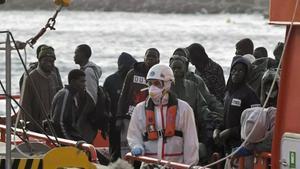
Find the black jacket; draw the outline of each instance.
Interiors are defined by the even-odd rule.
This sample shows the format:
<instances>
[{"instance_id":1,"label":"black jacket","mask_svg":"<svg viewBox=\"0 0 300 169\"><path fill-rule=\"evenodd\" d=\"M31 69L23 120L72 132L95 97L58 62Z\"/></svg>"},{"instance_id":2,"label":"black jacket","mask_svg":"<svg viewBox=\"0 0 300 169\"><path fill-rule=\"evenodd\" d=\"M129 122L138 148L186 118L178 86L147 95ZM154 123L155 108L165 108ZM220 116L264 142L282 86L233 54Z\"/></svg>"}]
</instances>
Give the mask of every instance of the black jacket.
<instances>
[{"instance_id":1,"label":"black jacket","mask_svg":"<svg viewBox=\"0 0 300 169\"><path fill-rule=\"evenodd\" d=\"M141 102L145 100L148 95L148 91L142 91L140 90L147 87L146 82L146 77L149 69L147 69L144 62L139 62L134 64L134 68L132 69L128 72L124 82L121 94L119 100L118 104L118 108L116 118L120 119L129 118L130 118L133 110L136 105Z\"/></svg>"},{"instance_id":2,"label":"black jacket","mask_svg":"<svg viewBox=\"0 0 300 169\"><path fill-rule=\"evenodd\" d=\"M91 124L89 118L90 114L93 109L93 101L91 97L86 93L83 99L76 96L76 90L67 84L66 87L59 91L55 96L52 103L51 112L51 118L56 126L59 126L61 137L72 140L84 140L89 143L92 143L96 135L97 131Z\"/></svg>"},{"instance_id":3,"label":"black jacket","mask_svg":"<svg viewBox=\"0 0 300 169\"><path fill-rule=\"evenodd\" d=\"M118 61L118 71L111 75L106 78L104 83L103 86L109 95L111 100L111 116L114 118L117 112L118 102L122 89L122 88L126 75L131 68L132 70L133 64L137 62L130 54L124 52L119 56Z\"/></svg>"},{"instance_id":4,"label":"black jacket","mask_svg":"<svg viewBox=\"0 0 300 169\"><path fill-rule=\"evenodd\" d=\"M231 80L231 75L227 84L227 88L224 99L224 117L223 124L218 127L220 129L230 129L230 135L226 141L225 142L225 146L224 144L226 150L231 151L231 148L238 147L241 143L241 138L240 131L241 127L240 120L242 112L246 109L251 107L260 106L260 101L258 97L248 84L246 82L247 76L248 76L251 69L250 68L250 63L244 58L237 58L233 63L231 67L232 68L235 64L240 63L244 64L247 68L244 80L242 83L238 84L233 84Z\"/></svg>"}]
</instances>

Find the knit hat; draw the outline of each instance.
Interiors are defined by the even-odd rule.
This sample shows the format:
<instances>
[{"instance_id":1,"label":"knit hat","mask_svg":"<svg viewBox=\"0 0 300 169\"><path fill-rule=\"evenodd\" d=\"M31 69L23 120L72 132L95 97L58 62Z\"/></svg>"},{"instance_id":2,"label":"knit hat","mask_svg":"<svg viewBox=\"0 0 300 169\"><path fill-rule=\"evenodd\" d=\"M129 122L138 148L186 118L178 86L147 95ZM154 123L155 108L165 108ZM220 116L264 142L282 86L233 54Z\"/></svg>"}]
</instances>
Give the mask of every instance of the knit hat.
<instances>
[{"instance_id":1,"label":"knit hat","mask_svg":"<svg viewBox=\"0 0 300 169\"><path fill-rule=\"evenodd\" d=\"M48 46L44 46L40 49L42 50L39 52L38 58L39 60L44 57L51 57L55 59L56 59L55 52L54 54L54 49L52 47Z\"/></svg>"}]
</instances>

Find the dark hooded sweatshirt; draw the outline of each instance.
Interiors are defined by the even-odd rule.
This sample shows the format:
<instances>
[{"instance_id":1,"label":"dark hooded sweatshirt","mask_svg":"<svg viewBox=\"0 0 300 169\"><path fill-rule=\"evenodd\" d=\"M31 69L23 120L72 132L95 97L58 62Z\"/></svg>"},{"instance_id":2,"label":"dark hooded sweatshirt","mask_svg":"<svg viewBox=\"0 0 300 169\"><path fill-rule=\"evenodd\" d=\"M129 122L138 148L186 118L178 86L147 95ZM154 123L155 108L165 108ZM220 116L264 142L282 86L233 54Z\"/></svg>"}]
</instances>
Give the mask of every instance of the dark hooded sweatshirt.
<instances>
[{"instance_id":1,"label":"dark hooded sweatshirt","mask_svg":"<svg viewBox=\"0 0 300 169\"><path fill-rule=\"evenodd\" d=\"M127 118L125 119L130 119L132 113L135 106L139 103L145 100L148 95L148 91L147 90L143 91L140 90L147 87L146 80L146 78L148 71L144 62L139 62L134 64L134 68L132 69L128 72L124 82L121 94L119 100L118 105L118 109L116 117L118 119L122 119Z\"/></svg>"},{"instance_id":2,"label":"dark hooded sweatshirt","mask_svg":"<svg viewBox=\"0 0 300 169\"><path fill-rule=\"evenodd\" d=\"M218 128L222 130L226 129L230 129L230 135L226 141L225 139L225 151L230 152L232 148L239 146L241 143L240 128L241 130L240 119L241 115L244 110L251 107L260 106L260 102L258 97L255 93L248 85L246 82L246 78L248 75L250 67L250 62L244 58L240 57L234 61L231 67L231 70L237 63L241 63L245 65L246 65L247 70L246 71L244 81L238 84L233 84L231 80L231 75L229 78L227 85L224 101L224 118L223 125L222 125Z\"/></svg>"},{"instance_id":3,"label":"dark hooded sweatshirt","mask_svg":"<svg viewBox=\"0 0 300 169\"><path fill-rule=\"evenodd\" d=\"M110 97L111 101L111 116L109 122L109 152L111 157L110 158L112 162L116 161L119 158L121 158L120 131L115 126L115 124L116 118L115 118L117 111L119 97L122 89L123 83L128 72L133 66L133 64L137 62L130 54L124 52L119 56L118 61L118 71L111 75L107 77L103 85L105 89Z\"/></svg>"},{"instance_id":4,"label":"dark hooded sweatshirt","mask_svg":"<svg viewBox=\"0 0 300 169\"><path fill-rule=\"evenodd\" d=\"M132 69L133 65L133 64L137 62L130 54L124 52L119 56L118 61L118 71L111 75L107 77L104 83L104 87L108 93L110 97L111 101L111 109L112 117L115 117L117 110L118 103L119 97L120 96L124 80L129 70Z\"/></svg>"}]
</instances>

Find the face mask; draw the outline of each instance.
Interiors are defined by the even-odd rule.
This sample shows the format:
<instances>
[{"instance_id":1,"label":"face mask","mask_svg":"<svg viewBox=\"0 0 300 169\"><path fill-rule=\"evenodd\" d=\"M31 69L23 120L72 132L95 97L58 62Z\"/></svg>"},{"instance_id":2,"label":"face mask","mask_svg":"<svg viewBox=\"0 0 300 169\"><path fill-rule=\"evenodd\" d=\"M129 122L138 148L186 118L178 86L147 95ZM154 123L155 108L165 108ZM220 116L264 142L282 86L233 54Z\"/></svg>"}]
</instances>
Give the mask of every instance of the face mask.
<instances>
[{"instance_id":1,"label":"face mask","mask_svg":"<svg viewBox=\"0 0 300 169\"><path fill-rule=\"evenodd\" d=\"M154 103L156 104L160 103L161 99L163 95L163 93L162 93L164 89L163 88L159 88L153 85L152 84L149 88L149 95Z\"/></svg>"}]
</instances>

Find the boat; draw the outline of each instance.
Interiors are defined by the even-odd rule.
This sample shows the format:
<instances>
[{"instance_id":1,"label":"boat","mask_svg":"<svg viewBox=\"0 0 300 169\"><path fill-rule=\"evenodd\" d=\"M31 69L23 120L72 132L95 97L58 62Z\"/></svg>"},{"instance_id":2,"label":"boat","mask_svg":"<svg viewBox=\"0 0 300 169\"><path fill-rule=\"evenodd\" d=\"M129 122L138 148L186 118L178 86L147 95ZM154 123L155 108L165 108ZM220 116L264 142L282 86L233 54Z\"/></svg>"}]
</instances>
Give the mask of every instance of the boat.
<instances>
[{"instance_id":1,"label":"boat","mask_svg":"<svg viewBox=\"0 0 300 169\"><path fill-rule=\"evenodd\" d=\"M270 24L281 25L286 26L286 31L285 46L283 51L282 64L277 114L272 148L272 152L265 152L256 154L254 169L293 169L300 168L300 127L299 123L300 115L298 112L300 109L300 100L299 96L300 90L299 66L300 60L298 56L300 49L296 46L300 44L300 19L299 0L292 1L270 0ZM13 97L6 97L11 95L10 87L7 83L6 92L7 96L1 96L0 99L6 99L6 112L5 125L0 125L1 138L0 136L2 148L0 155L1 159L0 168L24 168L29 165L32 168L56 168L61 167L94 168L99 167L97 160L96 147L87 143L79 144L75 141L58 138L28 131L27 134L30 138L29 140L33 140L38 144L31 144L28 148L28 144L22 140L17 140L11 141L11 134L23 136L23 129L15 129L10 126L11 122L11 109L10 104ZM128 153L124 158L129 161L138 160L148 163L158 164L167 168L178 168L182 169L193 168L200 168L200 166L191 166L143 156L135 157ZM13 48L10 40L14 40L11 32L7 31L0 31L0 34L7 34L6 45L6 82L11 82L10 75L10 50L15 50L19 53L18 47ZM44 27L30 42L32 46L38 38L43 35L48 27ZM60 9L64 6L60 3L69 3L69 1L57 0L56 3L60 5ZM21 155L16 153L18 148L27 153ZM98 144L97 146L108 147L105 141ZM7 151L13 148L13 151L2 152L5 145ZM244 161L242 157L238 160L242 165ZM56 147L56 144L65 145L62 147ZM34 150L38 153L33 155ZM241 164L239 169L243 169ZM87 154L91 155L88 158ZM209 165L204 168L212 166ZM71 157L66 159L65 157Z\"/></svg>"}]
</instances>

